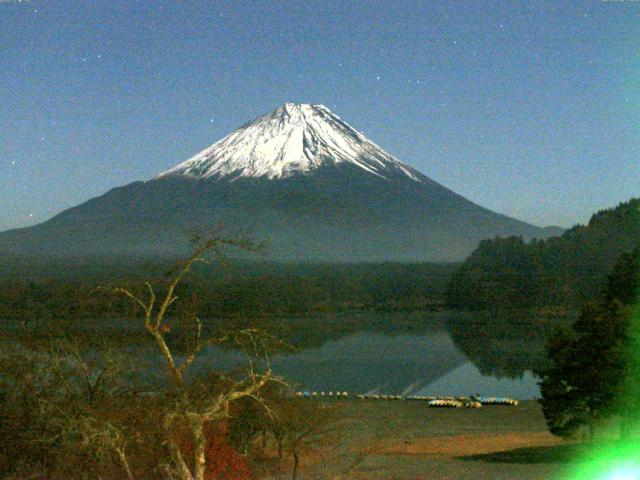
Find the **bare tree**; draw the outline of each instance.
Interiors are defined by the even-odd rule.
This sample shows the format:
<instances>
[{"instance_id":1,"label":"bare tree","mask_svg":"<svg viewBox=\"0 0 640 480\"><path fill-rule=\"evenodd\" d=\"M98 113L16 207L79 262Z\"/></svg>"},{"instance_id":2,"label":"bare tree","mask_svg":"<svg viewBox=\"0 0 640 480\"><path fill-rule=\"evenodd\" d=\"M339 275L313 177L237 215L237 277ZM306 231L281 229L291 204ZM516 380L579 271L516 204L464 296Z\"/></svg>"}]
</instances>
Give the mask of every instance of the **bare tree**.
<instances>
[{"instance_id":1,"label":"bare tree","mask_svg":"<svg viewBox=\"0 0 640 480\"><path fill-rule=\"evenodd\" d=\"M267 336L255 329L243 329L216 338L204 339L202 321L194 314L195 339L190 352L181 360L175 354L167 340L169 311L178 299L176 290L195 265L201 263L208 264L210 255L219 260L224 247L234 247L251 251L256 250L256 245L247 239L232 240L217 236L205 238L198 237L195 251L173 271L164 292L158 295L150 282L145 282L146 296L135 294L131 289L122 287L110 288L112 292L126 296L142 309L144 327L153 339L165 362L172 393L164 399L161 427L171 459L170 475L181 480L204 480L207 466L206 449L207 440L205 428L207 423L219 421L228 417L230 404L240 399L250 397L264 404L259 395L260 390L269 382L274 380L269 361ZM246 355L247 371L238 378L218 374L219 381L215 391L203 391L185 380L186 372L193 365L205 346L231 342L242 348ZM193 448L184 452L174 432L186 429L193 440ZM258 363L256 357L262 358Z\"/></svg>"},{"instance_id":2,"label":"bare tree","mask_svg":"<svg viewBox=\"0 0 640 480\"><path fill-rule=\"evenodd\" d=\"M134 385L130 380L135 368L129 358L116 352L108 343L101 343L94 348L71 336L62 338L52 337L42 349L31 350L19 345L0 355L0 366L3 374L0 380L0 392L8 396L2 399L2 407L11 409L0 413L5 428L9 419L2 417L5 412L14 417L13 434L2 440L14 442L28 454L13 450L12 455L19 462L26 462L14 473L29 475L40 470L45 477L69 476L80 470L98 468L91 459L99 458L105 464L113 464L113 459L123 469L129 480L133 479L126 449L129 442L120 422L115 418L105 420L105 406L131 404L131 399L135 398Z\"/></svg>"},{"instance_id":3,"label":"bare tree","mask_svg":"<svg viewBox=\"0 0 640 480\"><path fill-rule=\"evenodd\" d=\"M324 443L330 442L335 431L334 424L337 414L336 407L322 404L315 401L287 398L281 394L272 405L273 413L270 429L276 441L280 460L286 454L291 456L291 480L297 480L301 460L304 453L310 451Z\"/></svg>"},{"instance_id":4,"label":"bare tree","mask_svg":"<svg viewBox=\"0 0 640 480\"><path fill-rule=\"evenodd\" d=\"M109 422L100 425L95 418L87 416L78 419L75 426L81 438L82 445L89 448L95 452L99 458L110 458L113 454L124 471L128 480L134 480L134 478L127 454L127 449L129 441L123 433L121 429Z\"/></svg>"}]
</instances>

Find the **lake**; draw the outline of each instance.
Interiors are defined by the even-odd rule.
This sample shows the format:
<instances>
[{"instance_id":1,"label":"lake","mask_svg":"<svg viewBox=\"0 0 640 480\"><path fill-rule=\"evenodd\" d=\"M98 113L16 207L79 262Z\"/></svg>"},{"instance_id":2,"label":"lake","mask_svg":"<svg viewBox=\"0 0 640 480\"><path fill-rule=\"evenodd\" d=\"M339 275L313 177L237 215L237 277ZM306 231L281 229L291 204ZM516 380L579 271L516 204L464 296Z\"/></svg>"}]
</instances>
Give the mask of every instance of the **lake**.
<instances>
[{"instance_id":1,"label":"lake","mask_svg":"<svg viewBox=\"0 0 640 480\"><path fill-rule=\"evenodd\" d=\"M367 393L459 396L479 393L485 396L509 396L521 399L531 399L540 396L536 378L531 374L531 368L543 353L544 340L536 328L522 328L522 321L506 333L493 325L477 328L478 317L450 312L440 313L344 314L282 321L286 328L289 343L295 346L293 351L272 355L273 370L301 390L318 391L346 391L352 394ZM211 348L206 352L206 364L231 368L241 363L241 356L227 349Z\"/></svg>"},{"instance_id":2,"label":"lake","mask_svg":"<svg viewBox=\"0 0 640 480\"><path fill-rule=\"evenodd\" d=\"M520 399L531 399L540 396L537 380L531 372L544 356L545 329L543 320L521 314L497 317L484 313L474 314L458 312L414 312L370 313L361 312L322 315L300 318L254 320L250 323L272 333L292 347L270 355L274 373L283 376L295 389L322 392L376 393L397 395L454 396L477 394L485 396L508 396ZM163 376L164 362L138 320L89 321L79 326L73 335L106 336L133 354L156 365L155 370ZM193 370L230 370L244 366L246 358L236 349L209 346L199 357ZM230 320L208 320L204 322L206 330L231 329ZM173 337L180 329L174 328L167 339L176 346L184 343L177 337ZM3 328L9 336L20 326L8 321Z\"/></svg>"}]
</instances>

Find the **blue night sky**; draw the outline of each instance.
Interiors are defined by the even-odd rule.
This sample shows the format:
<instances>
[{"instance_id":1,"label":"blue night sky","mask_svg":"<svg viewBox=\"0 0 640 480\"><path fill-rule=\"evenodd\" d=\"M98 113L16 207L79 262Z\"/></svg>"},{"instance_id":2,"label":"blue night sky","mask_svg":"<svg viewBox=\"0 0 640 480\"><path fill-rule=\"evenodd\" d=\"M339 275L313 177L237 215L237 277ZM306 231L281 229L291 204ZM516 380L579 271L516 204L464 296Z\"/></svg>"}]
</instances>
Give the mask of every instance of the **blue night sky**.
<instances>
[{"instance_id":1,"label":"blue night sky","mask_svg":"<svg viewBox=\"0 0 640 480\"><path fill-rule=\"evenodd\" d=\"M195 154L239 126L285 102L323 103L393 155L453 190L488 208L540 225L556 224L567 227L587 220L594 211L640 195L640 1L602 1L359 1L130 1L0 0L0 230L33 224L115 187L137 180L145 180Z\"/></svg>"}]
</instances>

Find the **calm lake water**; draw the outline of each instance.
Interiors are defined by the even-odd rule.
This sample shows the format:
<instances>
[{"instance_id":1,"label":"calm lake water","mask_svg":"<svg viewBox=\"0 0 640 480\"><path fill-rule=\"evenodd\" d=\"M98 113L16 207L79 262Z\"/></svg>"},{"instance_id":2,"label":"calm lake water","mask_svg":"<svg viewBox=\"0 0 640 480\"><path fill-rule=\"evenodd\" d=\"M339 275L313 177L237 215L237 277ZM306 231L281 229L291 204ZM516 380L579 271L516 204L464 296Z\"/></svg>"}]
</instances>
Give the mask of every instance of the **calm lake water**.
<instances>
[{"instance_id":1,"label":"calm lake water","mask_svg":"<svg viewBox=\"0 0 640 480\"><path fill-rule=\"evenodd\" d=\"M542 322L524 315L497 318L486 314L472 314L456 312L432 313L365 313L322 315L309 318L279 319L260 326L287 342L293 348L271 356L272 369L297 389L322 392L346 391L351 394L366 393L460 396L478 393L485 396L509 396L522 399L539 398L539 388L531 370L543 358L545 336ZM136 319L104 322L89 322L79 335L109 335L117 331L129 352L154 365L159 373L164 372L164 362ZM229 348L213 347L203 350L193 370L232 370L246 365L246 359L240 351ZM206 324L230 328L228 321L210 320Z\"/></svg>"},{"instance_id":2,"label":"calm lake water","mask_svg":"<svg viewBox=\"0 0 640 480\"><path fill-rule=\"evenodd\" d=\"M318 391L347 391L352 394L373 392L391 394L444 395L458 396L478 393L487 396L509 396L522 399L539 398L539 388L529 366L542 354L543 340L535 331L519 326L507 334L490 325L480 331L474 323L454 313L440 314L362 314L289 320L285 322L293 339L291 343L298 347L293 351L272 356L273 370L301 390ZM220 349L209 349L206 361L229 368L240 364L241 358L236 352ZM450 328L453 321L457 328Z\"/></svg>"},{"instance_id":3,"label":"calm lake water","mask_svg":"<svg viewBox=\"0 0 640 480\"><path fill-rule=\"evenodd\" d=\"M512 396L516 398L527 399L539 396L539 389L535 378L527 371L519 378L501 378L484 374L456 347L451 338L446 332L433 332L422 336L409 335L391 336L368 333L353 334L339 340L331 341L319 348L305 350L299 353L276 358L273 363L274 370L294 382L299 383L301 389L321 391L347 391L355 393L374 393L460 396L477 393L488 396Z\"/></svg>"}]
</instances>

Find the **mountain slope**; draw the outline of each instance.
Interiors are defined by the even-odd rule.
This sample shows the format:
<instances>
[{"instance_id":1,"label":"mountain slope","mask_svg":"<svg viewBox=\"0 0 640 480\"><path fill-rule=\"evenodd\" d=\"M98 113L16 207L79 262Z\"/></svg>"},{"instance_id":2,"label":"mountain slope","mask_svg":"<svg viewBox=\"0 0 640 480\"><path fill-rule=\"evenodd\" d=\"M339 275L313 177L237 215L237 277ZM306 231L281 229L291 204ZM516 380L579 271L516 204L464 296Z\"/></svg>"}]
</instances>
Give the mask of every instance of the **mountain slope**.
<instances>
[{"instance_id":1,"label":"mountain slope","mask_svg":"<svg viewBox=\"0 0 640 480\"><path fill-rule=\"evenodd\" d=\"M394 158L322 106L287 104L242 127L190 159L146 182L136 182L110 191L81 205L67 210L40 225L0 234L0 250L14 253L75 255L82 254L176 254L187 248L187 231L222 224L230 235L247 231L270 244L269 254L272 258L292 260L363 261L401 260L406 261L444 261L461 260L472 251L480 240L498 235L521 235L527 238L548 236L548 231L484 209L442 186Z\"/></svg>"}]
</instances>

